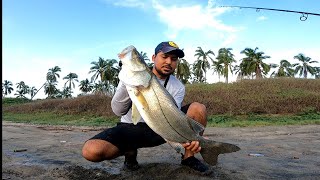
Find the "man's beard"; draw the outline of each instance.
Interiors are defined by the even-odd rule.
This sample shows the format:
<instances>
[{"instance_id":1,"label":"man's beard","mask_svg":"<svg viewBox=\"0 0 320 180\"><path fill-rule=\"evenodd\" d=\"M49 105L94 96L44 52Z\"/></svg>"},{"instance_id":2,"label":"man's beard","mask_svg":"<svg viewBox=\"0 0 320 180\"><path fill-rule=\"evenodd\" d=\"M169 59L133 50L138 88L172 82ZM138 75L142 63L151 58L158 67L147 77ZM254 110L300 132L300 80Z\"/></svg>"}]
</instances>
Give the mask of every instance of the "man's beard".
<instances>
[{"instance_id":1,"label":"man's beard","mask_svg":"<svg viewBox=\"0 0 320 180\"><path fill-rule=\"evenodd\" d=\"M170 72L168 71L169 72L164 72L160 70L162 69L158 69L156 66L155 69L160 76L168 76L172 74L174 72Z\"/></svg>"}]
</instances>

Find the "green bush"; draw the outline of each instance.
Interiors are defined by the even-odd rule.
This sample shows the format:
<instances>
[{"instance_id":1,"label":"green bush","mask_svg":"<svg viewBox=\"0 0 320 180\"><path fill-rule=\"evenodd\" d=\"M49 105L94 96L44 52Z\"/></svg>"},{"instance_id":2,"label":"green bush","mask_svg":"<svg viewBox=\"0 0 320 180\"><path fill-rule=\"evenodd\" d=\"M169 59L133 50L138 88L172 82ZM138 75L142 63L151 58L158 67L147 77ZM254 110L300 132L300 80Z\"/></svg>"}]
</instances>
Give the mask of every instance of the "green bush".
<instances>
[{"instance_id":1,"label":"green bush","mask_svg":"<svg viewBox=\"0 0 320 180\"><path fill-rule=\"evenodd\" d=\"M21 104L27 103L32 101L30 99L22 98L2 98L2 106L7 106Z\"/></svg>"}]
</instances>

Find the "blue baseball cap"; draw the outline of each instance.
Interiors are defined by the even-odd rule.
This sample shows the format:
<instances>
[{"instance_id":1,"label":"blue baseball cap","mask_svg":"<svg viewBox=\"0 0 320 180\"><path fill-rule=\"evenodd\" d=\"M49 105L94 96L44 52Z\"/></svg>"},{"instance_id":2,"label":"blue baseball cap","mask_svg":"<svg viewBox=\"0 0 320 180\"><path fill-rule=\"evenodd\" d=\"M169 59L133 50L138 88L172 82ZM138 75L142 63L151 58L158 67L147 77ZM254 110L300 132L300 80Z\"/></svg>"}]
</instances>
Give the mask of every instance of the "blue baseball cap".
<instances>
[{"instance_id":1,"label":"blue baseball cap","mask_svg":"<svg viewBox=\"0 0 320 180\"><path fill-rule=\"evenodd\" d=\"M160 51L164 53L167 53L173 51L176 53L179 58L185 57L184 56L184 52L180 49L179 48L177 44L172 41L168 41L164 42L161 42L155 49L155 55L159 53Z\"/></svg>"}]
</instances>

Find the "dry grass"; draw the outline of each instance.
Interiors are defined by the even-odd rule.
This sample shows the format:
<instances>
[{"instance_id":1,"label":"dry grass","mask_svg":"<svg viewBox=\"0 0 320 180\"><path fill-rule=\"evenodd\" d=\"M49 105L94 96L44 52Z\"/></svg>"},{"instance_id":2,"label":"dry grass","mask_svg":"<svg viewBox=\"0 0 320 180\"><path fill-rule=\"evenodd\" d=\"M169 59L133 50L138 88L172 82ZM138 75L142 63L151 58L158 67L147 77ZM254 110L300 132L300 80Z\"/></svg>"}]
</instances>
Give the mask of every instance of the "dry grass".
<instances>
[{"instance_id":1,"label":"dry grass","mask_svg":"<svg viewBox=\"0 0 320 180\"><path fill-rule=\"evenodd\" d=\"M229 84L220 83L204 85L203 84L187 86L187 91L184 103L189 103L195 101L205 104L210 115L219 114L227 114L238 115L254 113L261 114L277 114L298 113L306 111L320 111L320 80L307 79L278 78L280 79L245 80Z\"/></svg>"},{"instance_id":2,"label":"dry grass","mask_svg":"<svg viewBox=\"0 0 320 180\"><path fill-rule=\"evenodd\" d=\"M49 99L37 100L33 102L17 105L7 107L3 107L3 110L8 112L15 113L29 113L48 112L46 111L54 112L58 114L79 114L88 115L103 116L110 117L115 116L111 109L111 98L107 96L103 95L88 95L86 96L81 96L76 98L70 99Z\"/></svg>"},{"instance_id":3,"label":"dry grass","mask_svg":"<svg viewBox=\"0 0 320 180\"><path fill-rule=\"evenodd\" d=\"M298 113L308 111L320 112L320 79L316 80L312 79L300 79L281 78L277 79L245 80L229 84L220 83L212 84L199 84L187 85L186 90L185 104L195 101L200 102L206 105L209 115L222 114L240 115L251 114L287 114ZM39 100L28 103L10 106L3 106L4 112L19 113L54 112L58 114L82 114L98 116L113 117L115 116L111 109L111 98L104 95L90 95L69 99L51 99Z\"/></svg>"}]
</instances>

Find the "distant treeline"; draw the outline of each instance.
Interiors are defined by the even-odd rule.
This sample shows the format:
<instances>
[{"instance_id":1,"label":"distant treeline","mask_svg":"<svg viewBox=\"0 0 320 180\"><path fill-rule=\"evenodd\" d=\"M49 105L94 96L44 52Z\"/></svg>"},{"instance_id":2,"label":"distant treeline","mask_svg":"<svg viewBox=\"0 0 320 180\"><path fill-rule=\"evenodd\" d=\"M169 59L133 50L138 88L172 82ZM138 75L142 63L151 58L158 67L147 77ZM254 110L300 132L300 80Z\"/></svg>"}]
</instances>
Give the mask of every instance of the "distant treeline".
<instances>
[{"instance_id":1,"label":"distant treeline","mask_svg":"<svg viewBox=\"0 0 320 180\"><path fill-rule=\"evenodd\" d=\"M301 53L292 57L300 63L291 63L292 59L279 59L279 64L270 63L266 63L266 59L271 58L262 51L258 51L258 47L254 48L246 48L239 53L245 55L243 59L235 59L232 48L220 48L216 54L211 50L205 50L198 46L194 55L194 59L179 59L176 70L174 74L182 83L187 84L205 83L209 82L207 76L210 69L210 76L218 76L219 79L223 78L224 82L228 83L231 75L236 75L237 80L250 79L274 78L281 77L294 77L313 78L317 79L320 78L320 67L314 66L319 62ZM91 66L88 73L93 75L89 78L79 80L76 73L71 72L62 78L65 82L62 90L57 87L60 76L61 69L58 65L49 69L47 73L43 75L44 83L40 88L28 85L23 81L16 83L16 92L13 94L18 98L28 98L33 99L42 88L48 99L61 99L74 97L74 91L76 87L76 83L79 83L78 87L81 92L80 95L87 94L103 93L110 96L113 95L119 82L118 75L121 69L121 63L115 59L105 59L100 56L97 61L91 62ZM2 96L6 97L14 91L13 84L10 80L5 80L2 84ZM145 52L141 51L141 56L151 69L154 65ZM190 60L195 63L189 65Z\"/></svg>"}]
</instances>

